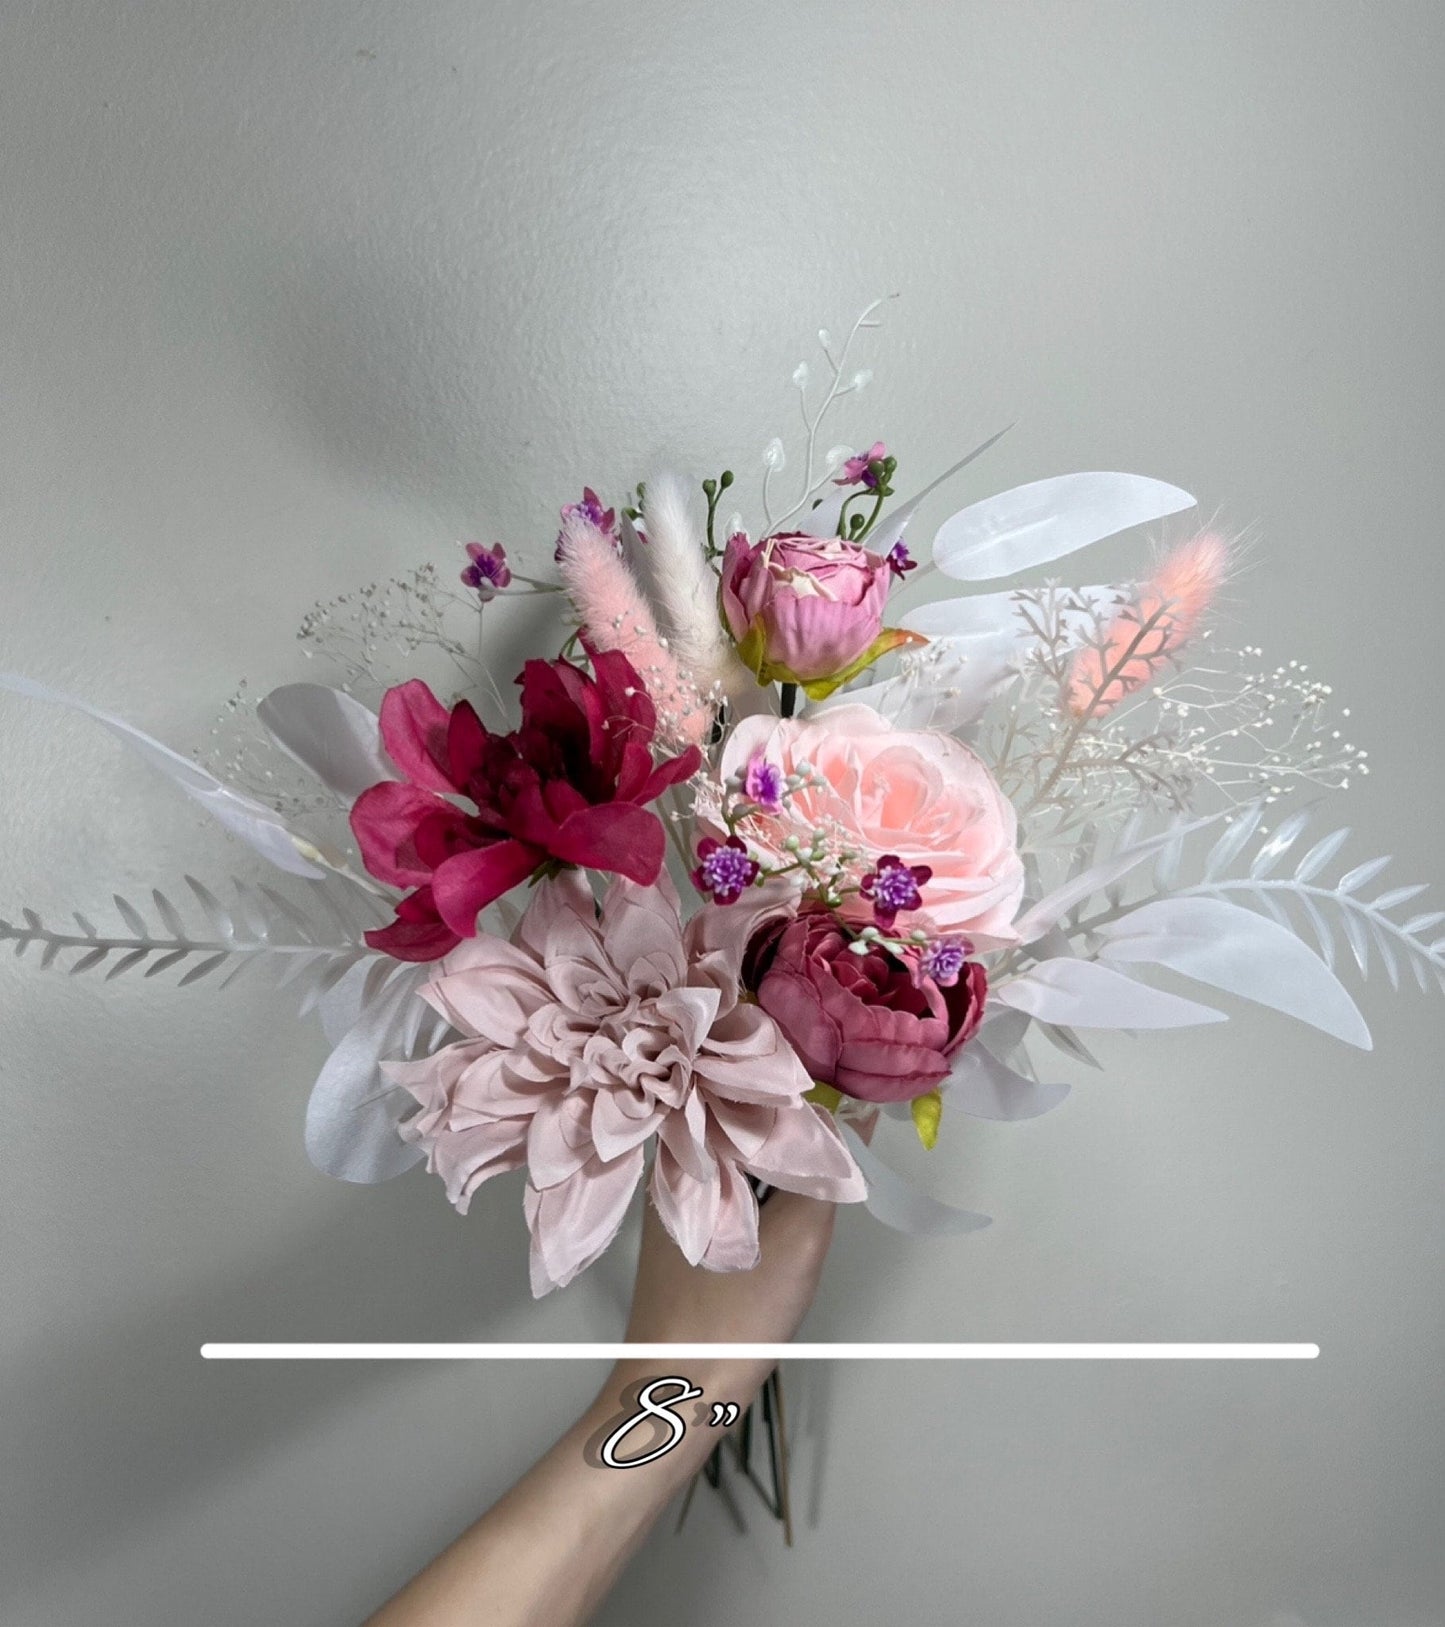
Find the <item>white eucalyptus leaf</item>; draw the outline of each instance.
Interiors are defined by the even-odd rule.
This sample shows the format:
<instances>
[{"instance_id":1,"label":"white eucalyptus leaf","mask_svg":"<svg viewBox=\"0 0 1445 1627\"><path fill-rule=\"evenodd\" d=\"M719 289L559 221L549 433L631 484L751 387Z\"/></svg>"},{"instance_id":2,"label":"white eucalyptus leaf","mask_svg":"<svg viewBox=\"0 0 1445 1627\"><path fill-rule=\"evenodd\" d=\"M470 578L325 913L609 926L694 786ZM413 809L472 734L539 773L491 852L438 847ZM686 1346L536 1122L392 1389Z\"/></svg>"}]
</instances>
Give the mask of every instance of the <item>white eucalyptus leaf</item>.
<instances>
[{"instance_id":1,"label":"white eucalyptus leaf","mask_svg":"<svg viewBox=\"0 0 1445 1627\"><path fill-rule=\"evenodd\" d=\"M120 718L17 674L0 673L0 688L76 711L100 724L211 814L223 826L283 871L309 877L320 877L325 871L302 856L301 847L310 847L305 838L292 832L279 813L228 786L200 766Z\"/></svg>"},{"instance_id":2,"label":"white eucalyptus leaf","mask_svg":"<svg viewBox=\"0 0 1445 1627\"><path fill-rule=\"evenodd\" d=\"M1254 879L1262 879L1270 874L1278 862L1291 847L1306 827L1313 814L1313 809L1302 809L1284 819L1258 850L1250 867L1249 875Z\"/></svg>"},{"instance_id":3,"label":"white eucalyptus leaf","mask_svg":"<svg viewBox=\"0 0 1445 1627\"><path fill-rule=\"evenodd\" d=\"M184 939L189 935L184 922L170 899L158 889L152 889L152 899L159 918L166 929L177 940Z\"/></svg>"},{"instance_id":4,"label":"white eucalyptus leaf","mask_svg":"<svg viewBox=\"0 0 1445 1627\"><path fill-rule=\"evenodd\" d=\"M1061 1104L1071 1089L1067 1083L1039 1083L1019 1073L1001 1061L979 1042L969 1042L953 1058L949 1077L940 1086L946 1110L955 1108L972 1117L1001 1121L1016 1121L1038 1117Z\"/></svg>"},{"instance_id":5,"label":"white eucalyptus leaf","mask_svg":"<svg viewBox=\"0 0 1445 1627\"><path fill-rule=\"evenodd\" d=\"M341 690L315 683L294 683L273 689L257 706L257 717L280 748L330 789L351 803L372 785L399 777L381 742L379 719L366 706Z\"/></svg>"},{"instance_id":6,"label":"white eucalyptus leaf","mask_svg":"<svg viewBox=\"0 0 1445 1627\"><path fill-rule=\"evenodd\" d=\"M1419 895L1428 889L1428 882L1403 886L1392 889L1374 899L1369 906L1372 911L1380 913L1386 912Z\"/></svg>"},{"instance_id":7,"label":"white eucalyptus leaf","mask_svg":"<svg viewBox=\"0 0 1445 1627\"><path fill-rule=\"evenodd\" d=\"M885 1164L862 1140L850 1125L843 1123L839 1128L868 1184L866 1206L875 1217L892 1229L912 1235L927 1236L957 1235L978 1230L991 1224L990 1217L954 1207L919 1191L905 1178Z\"/></svg>"},{"instance_id":8,"label":"white eucalyptus leaf","mask_svg":"<svg viewBox=\"0 0 1445 1627\"><path fill-rule=\"evenodd\" d=\"M1022 944L1033 943L1063 921L1074 908L1124 875L1165 846L1213 823L1222 816L1213 814L1177 824L1118 853L1067 882L1028 909L1014 925Z\"/></svg>"},{"instance_id":9,"label":"white eucalyptus leaf","mask_svg":"<svg viewBox=\"0 0 1445 1627\"><path fill-rule=\"evenodd\" d=\"M1052 959L989 989L991 1000L1026 1012L1039 1021L1088 1029L1145 1029L1185 1027L1228 1020L1218 1010L1149 986L1095 961Z\"/></svg>"},{"instance_id":10,"label":"white eucalyptus leaf","mask_svg":"<svg viewBox=\"0 0 1445 1627\"><path fill-rule=\"evenodd\" d=\"M233 940L235 935L233 919L230 914L211 891L196 878L186 875L183 879L200 906L208 924L219 938L229 942Z\"/></svg>"},{"instance_id":11,"label":"white eucalyptus leaf","mask_svg":"<svg viewBox=\"0 0 1445 1627\"><path fill-rule=\"evenodd\" d=\"M399 1055L398 1034L409 1004L416 998L415 978L403 974L395 977L382 996L367 1009L336 1046L318 1076L306 1109L305 1150L313 1165L324 1172L350 1182L375 1183L399 1175L423 1158L423 1149L401 1140L397 1127L416 1104L403 1088L392 1086L379 1072L379 1062Z\"/></svg>"},{"instance_id":12,"label":"white eucalyptus leaf","mask_svg":"<svg viewBox=\"0 0 1445 1627\"><path fill-rule=\"evenodd\" d=\"M178 987L186 987L204 978L224 964L229 957L225 952L219 952L204 959L194 966L179 980Z\"/></svg>"},{"instance_id":13,"label":"white eucalyptus leaf","mask_svg":"<svg viewBox=\"0 0 1445 1627\"><path fill-rule=\"evenodd\" d=\"M1236 813L1226 825L1224 830L1207 855L1203 869L1203 878L1206 882L1215 880L1226 873L1258 827L1264 807L1258 802Z\"/></svg>"},{"instance_id":14,"label":"white eucalyptus leaf","mask_svg":"<svg viewBox=\"0 0 1445 1627\"><path fill-rule=\"evenodd\" d=\"M113 902L126 928L136 937L149 939L151 935L144 919L132 904L119 894L113 894Z\"/></svg>"},{"instance_id":15,"label":"white eucalyptus leaf","mask_svg":"<svg viewBox=\"0 0 1445 1627\"><path fill-rule=\"evenodd\" d=\"M934 538L934 560L940 570L958 580L979 581L1004 577L1057 560L1102 539L1194 506L1195 498L1179 488L1145 477L1113 472L1081 472L1030 483L969 506L945 521Z\"/></svg>"},{"instance_id":16,"label":"white eucalyptus leaf","mask_svg":"<svg viewBox=\"0 0 1445 1627\"><path fill-rule=\"evenodd\" d=\"M1150 964L1165 967L1206 984L1284 1012L1363 1049L1371 1048L1368 1030L1352 999L1324 962L1292 932L1250 910L1217 898L1192 895L1143 903L1118 920L1101 926L1099 955L1113 963Z\"/></svg>"},{"instance_id":17,"label":"white eucalyptus leaf","mask_svg":"<svg viewBox=\"0 0 1445 1627\"><path fill-rule=\"evenodd\" d=\"M1322 839L1307 852L1294 872L1294 879L1301 883L1310 881L1328 865L1348 839L1351 833L1350 827L1342 827Z\"/></svg>"},{"instance_id":18,"label":"white eucalyptus leaf","mask_svg":"<svg viewBox=\"0 0 1445 1627\"><path fill-rule=\"evenodd\" d=\"M1391 856L1383 856L1363 863L1347 872L1336 884L1334 891L1341 895L1351 894L1380 874L1392 861Z\"/></svg>"}]
</instances>

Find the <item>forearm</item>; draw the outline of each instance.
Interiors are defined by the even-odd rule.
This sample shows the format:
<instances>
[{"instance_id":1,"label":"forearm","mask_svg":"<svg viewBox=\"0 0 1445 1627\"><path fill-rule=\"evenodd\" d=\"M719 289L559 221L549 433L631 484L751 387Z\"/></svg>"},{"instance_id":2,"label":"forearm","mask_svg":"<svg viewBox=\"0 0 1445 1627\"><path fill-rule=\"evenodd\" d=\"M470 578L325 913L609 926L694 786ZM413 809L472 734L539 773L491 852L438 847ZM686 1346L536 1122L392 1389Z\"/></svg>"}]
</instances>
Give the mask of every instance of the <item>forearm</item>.
<instances>
[{"instance_id":1,"label":"forearm","mask_svg":"<svg viewBox=\"0 0 1445 1627\"><path fill-rule=\"evenodd\" d=\"M700 1469L717 1440L708 1428L689 1427L674 1449L638 1467L615 1469L601 1464L596 1447L637 1408L632 1399L640 1382L676 1372L704 1392L701 1398L676 1405L677 1415L688 1425L714 1401L747 1405L767 1374L769 1364L739 1360L679 1363L626 1361L618 1364L587 1411L524 1477L366 1624L370 1627L568 1627L586 1621L673 1495ZM642 1426L616 1449L622 1461L648 1450L648 1430Z\"/></svg>"}]
</instances>

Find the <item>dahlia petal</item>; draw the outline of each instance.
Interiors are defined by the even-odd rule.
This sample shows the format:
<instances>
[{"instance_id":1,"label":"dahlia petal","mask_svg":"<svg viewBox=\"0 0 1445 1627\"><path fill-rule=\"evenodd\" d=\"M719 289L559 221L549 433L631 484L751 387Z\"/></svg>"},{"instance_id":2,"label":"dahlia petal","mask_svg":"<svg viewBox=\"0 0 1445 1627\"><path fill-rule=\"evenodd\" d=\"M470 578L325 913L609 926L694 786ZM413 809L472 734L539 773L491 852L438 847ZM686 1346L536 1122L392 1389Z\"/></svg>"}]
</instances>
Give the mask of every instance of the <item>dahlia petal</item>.
<instances>
[{"instance_id":1,"label":"dahlia petal","mask_svg":"<svg viewBox=\"0 0 1445 1627\"><path fill-rule=\"evenodd\" d=\"M722 1197L722 1181L717 1161L710 1158L702 1179L685 1169L663 1145L658 1151L651 1183L651 1194L663 1224L690 1264L698 1265L712 1240Z\"/></svg>"},{"instance_id":2,"label":"dahlia petal","mask_svg":"<svg viewBox=\"0 0 1445 1627\"><path fill-rule=\"evenodd\" d=\"M421 992L431 1005L464 1034L488 1038L496 1047L513 1048L519 1045L534 1013L553 998L549 989L531 959L503 939L484 934L466 942L467 960L457 965L460 948L449 957L440 972Z\"/></svg>"},{"instance_id":3,"label":"dahlia petal","mask_svg":"<svg viewBox=\"0 0 1445 1627\"><path fill-rule=\"evenodd\" d=\"M778 1108L770 1104L736 1102L715 1096L709 1103L709 1115L712 1122L714 1137L721 1136L733 1153L744 1162L759 1152L772 1133Z\"/></svg>"},{"instance_id":4,"label":"dahlia petal","mask_svg":"<svg viewBox=\"0 0 1445 1627\"><path fill-rule=\"evenodd\" d=\"M706 1042L721 1001L717 990L709 988L682 987L673 989L656 998L655 1009L671 1024L686 1057L690 1061Z\"/></svg>"},{"instance_id":5,"label":"dahlia petal","mask_svg":"<svg viewBox=\"0 0 1445 1627\"><path fill-rule=\"evenodd\" d=\"M760 1261L759 1233L759 1209L756 1197L739 1165L728 1161L720 1161L721 1197L709 1245L700 1262L705 1268L716 1271L750 1270Z\"/></svg>"},{"instance_id":6,"label":"dahlia petal","mask_svg":"<svg viewBox=\"0 0 1445 1627\"><path fill-rule=\"evenodd\" d=\"M476 931L476 918L480 911L529 877L544 857L537 849L521 841L509 839L457 854L438 867L431 880L439 915L461 937L472 937Z\"/></svg>"},{"instance_id":7,"label":"dahlia petal","mask_svg":"<svg viewBox=\"0 0 1445 1627\"><path fill-rule=\"evenodd\" d=\"M663 1113L662 1109L632 1093L615 1090L599 1090L594 1093L589 1124L591 1139L598 1155L605 1161L610 1161L642 1144L652 1136Z\"/></svg>"},{"instance_id":8,"label":"dahlia petal","mask_svg":"<svg viewBox=\"0 0 1445 1627\"><path fill-rule=\"evenodd\" d=\"M508 1120L479 1125L465 1130L451 1131L430 1143L428 1167L442 1178L449 1199L460 1213L466 1214L472 1196L478 1187L491 1178L524 1166L526 1162L525 1121Z\"/></svg>"},{"instance_id":9,"label":"dahlia petal","mask_svg":"<svg viewBox=\"0 0 1445 1627\"><path fill-rule=\"evenodd\" d=\"M618 1231L643 1170L644 1154L641 1148L609 1164L595 1158L559 1185L540 1192L529 1184L526 1208L532 1236L531 1273L533 1293L539 1298L554 1287L564 1286L603 1253Z\"/></svg>"},{"instance_id":10,"label":"dahlia petal","mask_svg":"<svg viewBox=\"0 0 1445 1627\"><path fill-rule=\"evenodd\" d=\"M532 1184L544 1191L572 1177L583 1165L596 1156L587 1122L590 1103L586 1092L544 1097L531 1117L527 1133L527 1161Z\"/></svg>"},{"instance_id":11,"label":"dahlia petal","mask_svg":"<svg viewBox=\"0 0 1445 1627\"><path fill-rule=\"evenodd\" d=\"M749 1172L776 1187L836 1203L863 1201L867 1194L866 1182L830 1115L814 1104L804 1103L793 1109L779 1110L769 1140L745 1163Z\"/></svg>"}]
</instances>

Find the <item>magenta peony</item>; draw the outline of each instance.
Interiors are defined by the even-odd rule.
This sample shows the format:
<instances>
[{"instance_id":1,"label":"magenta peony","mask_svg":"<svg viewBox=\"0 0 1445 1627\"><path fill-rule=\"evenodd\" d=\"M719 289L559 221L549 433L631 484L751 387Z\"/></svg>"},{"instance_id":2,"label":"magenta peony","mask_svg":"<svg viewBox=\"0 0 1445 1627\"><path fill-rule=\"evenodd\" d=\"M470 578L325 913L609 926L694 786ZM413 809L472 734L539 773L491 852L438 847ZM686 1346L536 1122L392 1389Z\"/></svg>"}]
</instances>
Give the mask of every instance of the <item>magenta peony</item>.
<instances>
[{"instance_id":1,"label":"magenta peony","mask_svg":"<svg viewBox=\"0 0 1445 1627\"><path fill-rule=\"evenodd\" d=\"M877 945L861 955L853 951L854 940L831 911L809 907L791 921L773 921L761 928L749 948L743 976L763 1009L777 1023L812 1078L862 1100L880 1102L909 1100L935 1089L950 1071L949 1057L977 1031L983 1015L987 986L985 970L978 962L966 962L953 985L944 988Z\"/></svg>"},{"instance_id":2,"label":"magenta peony","mask_svg":"<svg viewBox=\"0 0 1445 1627\"><path fill-rule=\"evenodd\" d=\"M550 861L618 873L646 886L656 880L664 859L665 835L660 819L645 807L667 788L695 774L703 758L696 747L655 764L652 747L656 723L654 707L633 666L618 652L592 654L593 677L565 660L528 660L521 677L522 726L506 735L492 734L465 700L448 711L424 683L416 679L387 692L381 711L382 743L405 780L384 782L363 792L351 811L351 824L367 869L382 881L415 889L399 903L391 925L365 934L370 946L405 961L437 960L475 932L478 912ZM474 805L474 812L456 804L458 795Z\"/></svg>"},{"instance_id":3,"label":"magenta peony","mask_svg":"<svg viewBox=\"0 0 1445 1627\"><path fill-rule=\"evenodd\" d=\"M802 1098L812 1082L770 1015L740 997L739 972L746 945L769 903L704 908L682 929L676 895L665 872L653 888L615 879L598 913L585 875L571 871L540 884L511 941L480 935L450 956L422 993L466 1037L420 1061L386 1064L386 1073L418 1099L420 1110L401 1131L422 1146L461 1211L483 1180L524 1166L534 1294L565 1284L600 1255L614 1237L644 1169L645 1146L657 1138L649 1191L664 1223L689 1261L717 1270L749 1269L758 1259L758 1207L747 1177L834 1202L862 1201L866 1185L830 1116Z\"/></svg>"}]
</instances>

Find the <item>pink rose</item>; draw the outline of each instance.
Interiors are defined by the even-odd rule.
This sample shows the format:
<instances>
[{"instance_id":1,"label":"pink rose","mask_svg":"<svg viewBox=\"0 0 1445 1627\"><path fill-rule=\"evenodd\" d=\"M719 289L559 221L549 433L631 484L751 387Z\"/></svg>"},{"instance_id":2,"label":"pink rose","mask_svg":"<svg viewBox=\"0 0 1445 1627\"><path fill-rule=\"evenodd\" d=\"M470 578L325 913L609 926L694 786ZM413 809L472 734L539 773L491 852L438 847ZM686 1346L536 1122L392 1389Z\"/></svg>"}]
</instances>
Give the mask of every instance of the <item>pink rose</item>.
<instances>
[{"instance_id":1,"label":"pink rose","mask_svg":"<svg viewBox=\"0 0 1445 1627\"><path fill-rule=\"evenodd\" d=\"M896 856L902 864L927 866L931 873L921 892L921 907L906 923L935 935L958 933L987 950L1017 941L1011 926L1024 891L1024 870L1016 845L1018 819L978 754L946 734L896 729L866 704L836 705L802 720L757 716L739 720L729 738L718 770L724 784L760 754L787 775L805 761L821 784L805 784L788 796L778 817L754 815L738 828L756 854L779 863L787 836L796 835L809 847L813 830L824 829L833 853L846 849L858 855L844 866L845 877L857 886L882 856Z\"/></svg>"},{"instance_id":2,"label":"pink rose","mask_svg":"<svg viewBox=\"0 0 1445 1627\"><path fill-rule=\"evenodd\" d=\"M892 573L886 558L838 537L821 538L800 533L781 533L754 544L739 532L728 539L721 572L721 604L727 624L747 664L763 683L779 681L807 684L836 676L862 657L880 636Z\"/></svg>"},{"instance_id":3,"label":"pink rose","mask_svg":"<svg viewBox=\"0 0 1445 1627\"><path fill-rule=\"evenodd\" d=\"M955 983L946 989L915 973L898 958L875 947L860 956L832 911L809 907L792 920L766 925L750 944L743 974L763 1011L775 1021L812 1078L858 1099L875 1102L911 1100L936 1088L950 1071L948 1057L974 1034L982 1020L988 982L982 965L969 961Z\"/></svg>"}]
</instances>

